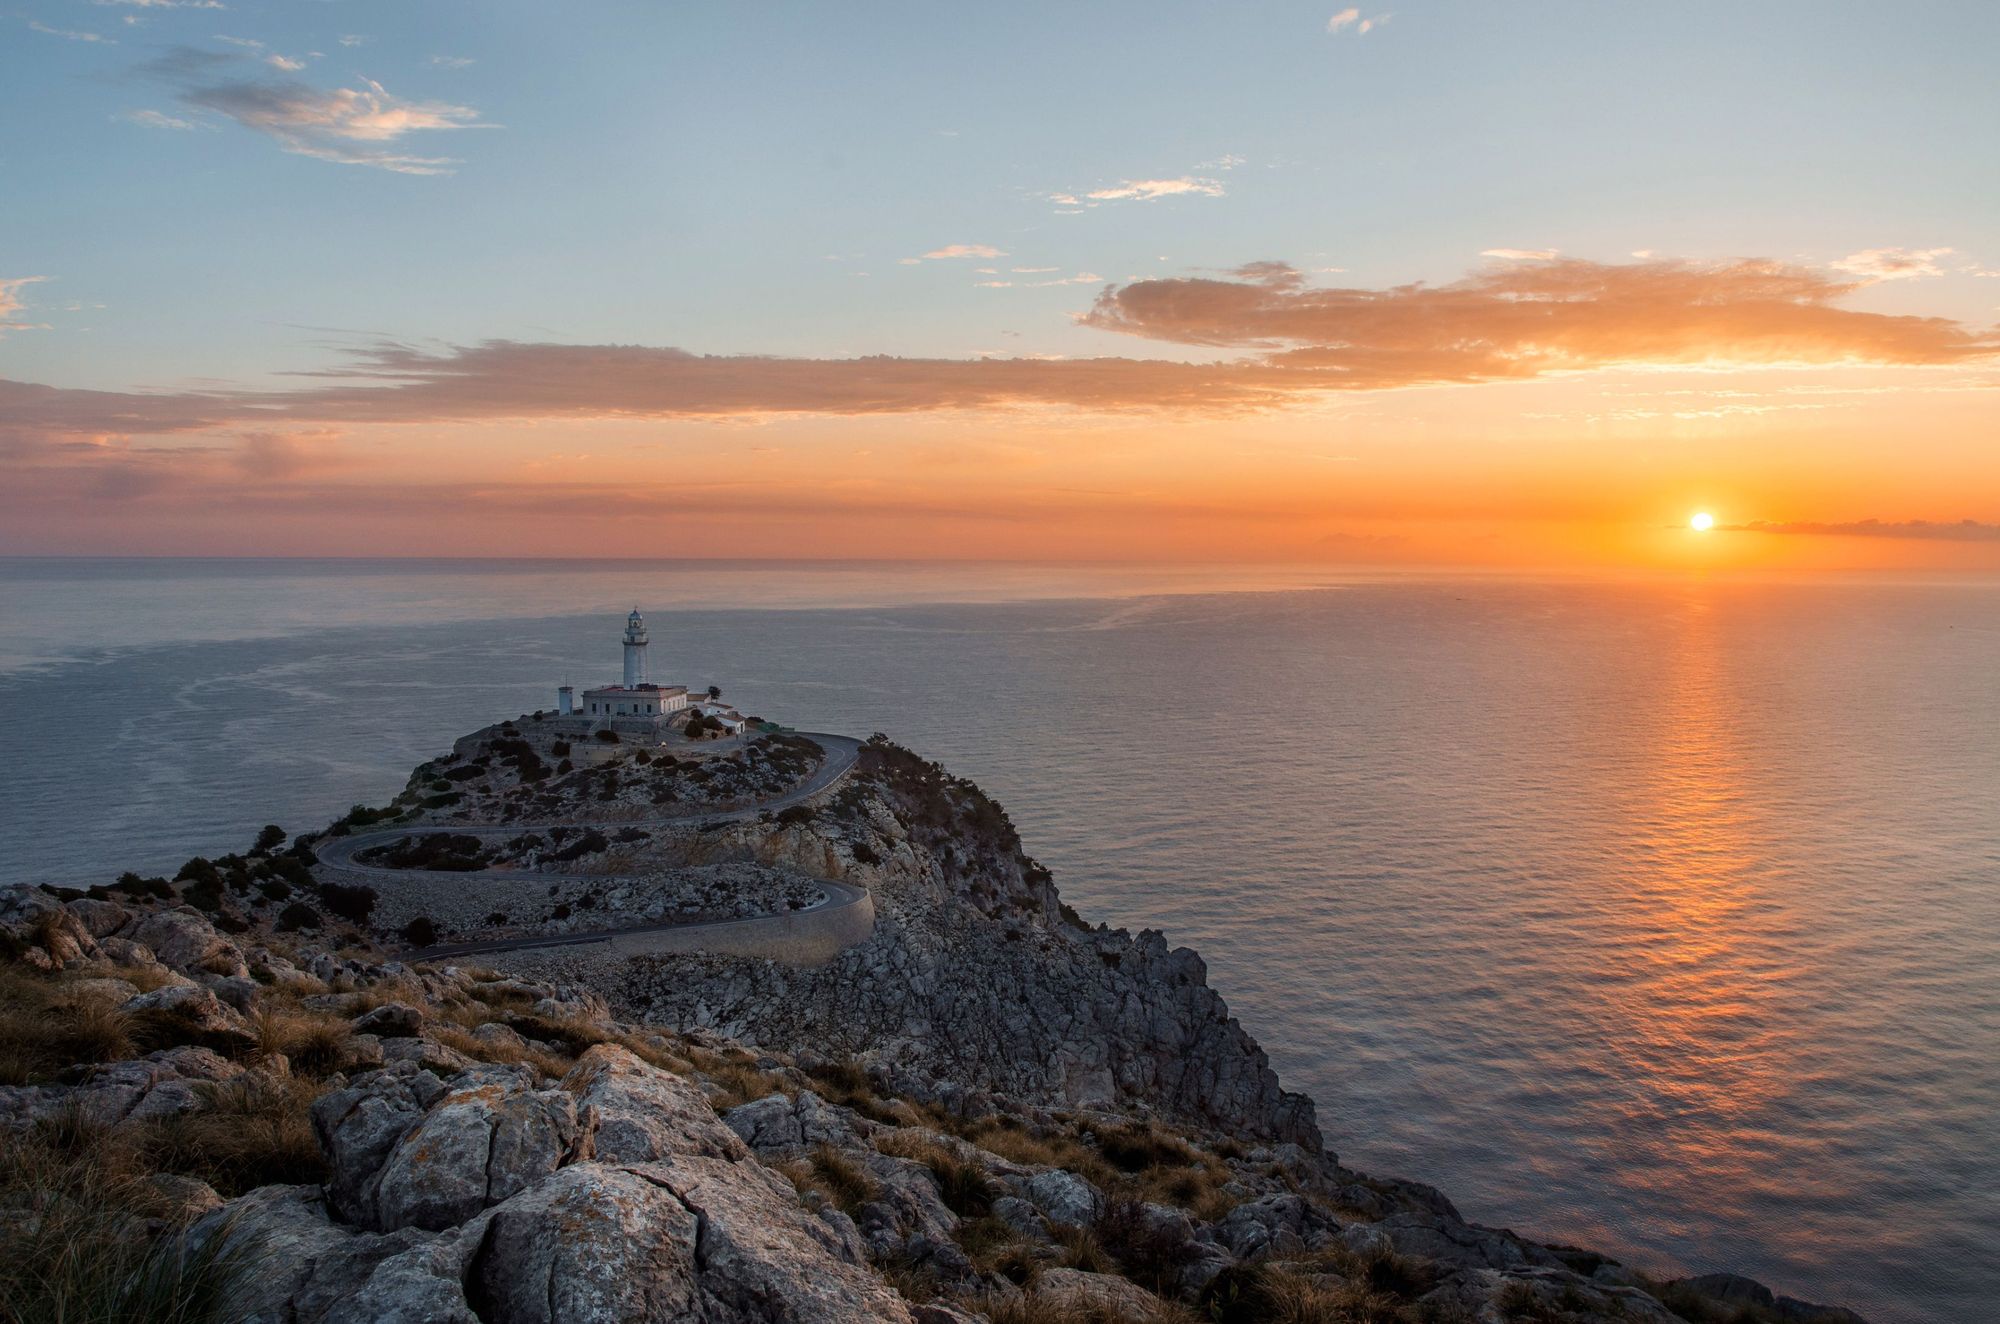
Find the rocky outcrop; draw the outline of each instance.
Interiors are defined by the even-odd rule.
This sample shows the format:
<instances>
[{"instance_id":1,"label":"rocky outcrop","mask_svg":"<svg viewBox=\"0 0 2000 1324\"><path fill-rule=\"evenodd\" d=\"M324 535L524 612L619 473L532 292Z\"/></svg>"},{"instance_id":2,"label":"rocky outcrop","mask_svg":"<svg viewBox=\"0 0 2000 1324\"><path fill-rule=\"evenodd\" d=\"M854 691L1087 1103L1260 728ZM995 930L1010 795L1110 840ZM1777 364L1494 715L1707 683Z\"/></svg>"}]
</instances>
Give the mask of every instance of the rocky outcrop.
<instances>
[{"instance_id":1,"label":"rocky outcrop","mask_svg":"<svg viewBox=\"0 0 2000 1324\"><path fill-rule=\"evenodd\" d=\"M309 1188L266 1188L213 1210L197 1225L196 1236L242 1237L283 1266L258 1284L246 1318L273 1321L424 1319L562 1324L621 1324L630 1320L788 1321L910 1320L902 1299L859 1263L841 1229L802 1209L791 1183L757 1161L712 1110L697 1085L612 1046L599 1046L557 1085L539 1087L526 1067L478 1066L446 1079L404 1063L366 1074L322 1098L312 1111L331 1168L324 1194Z\"/></svg>"},{"instance_id":2,"label":"rocky outcrop","mask_svg":"<svg viewBox=\"0 0 2000 1324\"><path fill-rule=\"evenodd\" d=\"M877 913L875 935L817 968L711 955L644 957L606 967L568 949L509 956L503 963L530 971L580 973L604 982L622 1011L650 1022L705 1029L767 1048L862 1059L887 1073L917 1073L969 1088L1071 1106L1147 1105L1184 1122L1248 1138L1288 1141L1316 1152L1322 1144L1310 1099L1283 1091L1264 1054L1206 982L1205 963L1189 948L1170 948L1159 933L1086 928L1067 914L1046 871L1025 855L1005 815L976 788L879 741L864 749L861 769L814 818L789 824L744 824L680 844L697 859L750 858L867 886Z\"/></svg>"}]
</instances>

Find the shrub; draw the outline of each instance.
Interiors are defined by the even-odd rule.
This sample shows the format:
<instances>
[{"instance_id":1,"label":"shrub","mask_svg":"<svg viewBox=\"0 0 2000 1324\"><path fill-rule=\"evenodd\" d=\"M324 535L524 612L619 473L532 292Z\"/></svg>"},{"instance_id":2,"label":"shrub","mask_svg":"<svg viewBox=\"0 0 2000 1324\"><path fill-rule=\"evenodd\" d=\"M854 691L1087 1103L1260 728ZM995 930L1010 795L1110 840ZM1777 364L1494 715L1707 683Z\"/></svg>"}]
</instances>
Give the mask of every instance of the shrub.
<instances>
[{"instance_id":1,"label":"shrub","mask_svg":"<svg viewBox=\"0 0 2000 1324\"><path fill-rule=\"evenodd\" d=\"M166 879L158 877L143 878L129 871L120 876L112 886L116 890L128 893L136 897L171 901L175 895L173 889Z\"/></svg>"},{"instance_id":2,"label":"shrub","mask_svg":"<svg viewBox=\"0 0 2000 1324\"><path fill-rule=\"evenodd\" d=\"M814 816L810 808L804 805L792 805L779 812L776 816L776 821L782 825L796 825L811 822Z\"/></svg>"},{"instance_id":3,"label":"shrub","mask_svg":"<svg viewBox=\"0 0 2000 1324\"><path fill-rule=\"evenodd\" d=\"M319 896L327 911L337 917L358 924L365 924L377 901L377 894L374 889L364 886L350 886L334 883L323 883L318 886Z\"/></svg>"},{"instance_id":4,"label":"shrub","mask_svg":"<svg viewBox=\"0 0 2000 1324\"><path fill-rule=\"evenodd\" d=\"M594 738L602 743L613 744L620 743L620 738L616 731L607 728L596 732Z\"/></svg>"},{"instance_id":5,"label":"shrub","mask_svg":"<svg viewBox=\"0 0 2000 1324\"><path fill-rule=\"evenodd\" d=\"M313 930L319 928L322 922L321 916L314 908L303 902L295 901L286 905L280 913L277 922L277 927L280 931L291 932L302 930Z\"/></svg>"},{"instance_id":6,"label":"shrub","mask_svg":"<svg viewBox=\"0 0 2000 1324\"><path fill-rule=\"evenodd\" d=\"M419 916L405 925L401 932L404 941L414 947L422 948L435 945L438 935L434 922L429 917Z\"/></svg>"},{"instance_id":7,"label":"shrub","mask_svg":"<svg viewBox=\"0 0 2000 1324\"><path fill-rule=\"evenodd\" d=\"M260 830L251 848L252 854L268 855L286 842L286 833L280 825L268 824Z\"/></svg>"},{"instance_id":8,"label":"shrub","mask_svg":"<svg viewBox=\"0 0 2000 1324\"><path fill-rule=\"evenodd\" d=\"M572 751L570 742L566 740L556 740L550 747L551 754L559 758L567 757Z\"/></svg>"}]
</instances>

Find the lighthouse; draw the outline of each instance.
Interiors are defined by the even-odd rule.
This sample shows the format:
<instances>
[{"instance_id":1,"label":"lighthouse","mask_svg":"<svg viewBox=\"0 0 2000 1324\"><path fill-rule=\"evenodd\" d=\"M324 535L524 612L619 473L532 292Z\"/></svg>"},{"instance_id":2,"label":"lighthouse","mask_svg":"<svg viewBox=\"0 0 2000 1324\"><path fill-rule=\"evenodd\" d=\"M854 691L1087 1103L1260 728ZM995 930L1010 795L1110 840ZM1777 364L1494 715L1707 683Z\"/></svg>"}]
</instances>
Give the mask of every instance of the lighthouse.
<instances>
[{"instance_id":1,"label":"lighthouse","mask_svg":"<svg viewBox=\"0 0 2000 1324\"><path fill-rule=\"evenodd\" d=\"M646 683L646 651L648 643L648 635L643 618L635 605L628 618L623 641L623 672L622 687L629 690L637 689Z\"/></svg>"},{"instance_id":2,"label":"lighthouse","mask_svg":"<svg viewBox=\"0 0 2000 1324\"><path fill-rule=\"evenodd\" d=\"M628 617L623 637L623 672L620 684L586 689L578 696L567 683L558 690L558 716L590 719L586 730L612 719L642 719L639 723L622 724L617 729L635 733L663 730L660 718L689 706L686 686L657 684L648 680L647 652L649 637L643 616L635 606Z\"/></svg>"}]
</instances>

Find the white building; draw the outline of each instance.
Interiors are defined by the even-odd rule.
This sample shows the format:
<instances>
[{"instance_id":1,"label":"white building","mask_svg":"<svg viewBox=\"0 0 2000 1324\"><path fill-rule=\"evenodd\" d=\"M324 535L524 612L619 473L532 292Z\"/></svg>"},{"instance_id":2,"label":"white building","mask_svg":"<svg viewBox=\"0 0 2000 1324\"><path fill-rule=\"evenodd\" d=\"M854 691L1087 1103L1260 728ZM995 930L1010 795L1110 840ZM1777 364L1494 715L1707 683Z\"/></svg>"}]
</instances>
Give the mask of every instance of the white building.
<instances>
[{"instance_id":1,"label":"white building","mask_svg":"<svg viewBox=\"0 0 2000 1324\"><path fill-rule=\"evenodd\" d=\"M558 715L598 719L618 717L659 718L688 706L688 689L684 686L662 686L646 680L649 637L643 618L635 606L629 616L623 640L623 678L619 685L588 689L578 698L569 684L558 689Z\"/></svg>"}]
</instances>

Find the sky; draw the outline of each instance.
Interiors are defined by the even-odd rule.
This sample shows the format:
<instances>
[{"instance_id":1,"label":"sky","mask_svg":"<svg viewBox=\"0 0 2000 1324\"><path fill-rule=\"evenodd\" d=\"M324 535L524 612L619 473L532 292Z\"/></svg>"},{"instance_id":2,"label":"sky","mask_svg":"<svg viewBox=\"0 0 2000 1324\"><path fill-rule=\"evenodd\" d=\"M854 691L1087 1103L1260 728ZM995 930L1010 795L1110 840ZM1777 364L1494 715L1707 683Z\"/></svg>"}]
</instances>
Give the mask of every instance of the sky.
<instances>
[{"instance_id":1,"label":"sky","mask_svg":"<svg viewBox=\"0 0 2000 1324\"><path fill-rule=\"evenodd\" d=\"M1091 3L972 7L511 0L0 0L0 554L726 556L1267 562L1628 571L2000 570L2000 79L2000 7L1987 3Z\"/></svg>"}]
</instances>

